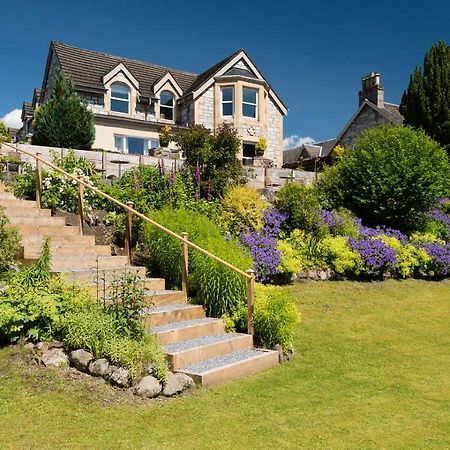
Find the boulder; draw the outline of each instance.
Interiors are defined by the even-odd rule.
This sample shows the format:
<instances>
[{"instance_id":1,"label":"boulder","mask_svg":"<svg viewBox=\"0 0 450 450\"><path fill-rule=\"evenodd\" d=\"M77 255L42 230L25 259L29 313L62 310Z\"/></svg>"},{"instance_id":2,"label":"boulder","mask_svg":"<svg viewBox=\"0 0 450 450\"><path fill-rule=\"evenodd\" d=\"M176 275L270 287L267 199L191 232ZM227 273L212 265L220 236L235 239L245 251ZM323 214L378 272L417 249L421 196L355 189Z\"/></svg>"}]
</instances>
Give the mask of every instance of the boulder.
<instances>
[{"instance_id":1,"label":"boulder","mask_svg":"<svg viewBox=\"0 0 450 450\"><path fill-rule=\"evenodd\" d=\"M135 394L142 397L152 398L157 397L160 393L162 389L161 383L153 376L148 375L143 378L136 386L134 390Z\"/></svg>"},{"instance_id":2,"label":"boulder","mask_svg":"<svg viewBox=\"0 0 450 450\"><path fill-rule=\"evenodd\" d=\"M72 365L77 369L84 372L88 371L88 368L90 363L93 359L93 354L89 352L82 349L78 349L80 350L75 350L70 353L69 358Z\"/></svg>"},{"instance_id":3,"label":"boulder","mask_svg":"<svg viewBox=\"0 0 450 450\"><path fill-rule=\"evenodd\" d=\"M41 351L43 353L45 353L49 348L48 343L44 342L39 342L35 345L35 349Z\"/></svg>"},{"instance_id":4,"label":"boulder","mask_svg":"<svg viewBox=\"0 0 450 450\"><path fill-rule=\"evenodd\" d=\"M29 350L33 350L34 348L34 344L31 342L27 342L24 347L25 347L25 349Z\"/></svg>"},{"instance_id":5,"label":"boulder","mask_svg":"<svg viewBox=\"0 0 450 450\"><path fill-rule=\"evenodd\" d=\"M156 368L156 365L153 363L149 363L147 367L147 371L148 375L153 375Z\"/></svg>"},{"instance_id":6,"label":"boulder","mask_svg":"<svg viewBox=\"0 0 450 450\"><path fill-rule=\"evenodd\" d=\"M111 375L117 368L116 366L112 366L106 358L102 358L90 362L88 369L90 374L97 377L102 377L106 379L110 377Z\"/></svg>"},{"instance_id":7,"label":"boulder","mask_svg":"<svg viewBox=\"0 0 450 450\"><path fill-rule=\"evenodd\" d=\"M179 373L173 373L169 372L168 378L165 384L163 391L163 395L169 397L177 394L182 392L186 389L194 386L194 382L190 377L185 374Z\"/></svg>"},{"instance_id":8,"label":"boulder","mask_svg":"<svg viewBox=\"0 0 450 450\"><path fill-rule=\"evenodd\" d=\"M67 356L62 349L58 348L53 348L44 352L41 358L42 363L47 367L51 366L56 367L68 366L69 360Z\"/></svg>"},{"instance_id":9,"label":"boulder","mask_svg":"<svg viewBox=\"0 0 450 450\"><path fill-rule=\"evenodd\" d=\"M116 385L119 387L124 388L129 386L130 384L129 378L130 376L129 370L126 369L122 367L114 371L110 377L109 380L111 383Z\"/></svg>"}]
</instances>

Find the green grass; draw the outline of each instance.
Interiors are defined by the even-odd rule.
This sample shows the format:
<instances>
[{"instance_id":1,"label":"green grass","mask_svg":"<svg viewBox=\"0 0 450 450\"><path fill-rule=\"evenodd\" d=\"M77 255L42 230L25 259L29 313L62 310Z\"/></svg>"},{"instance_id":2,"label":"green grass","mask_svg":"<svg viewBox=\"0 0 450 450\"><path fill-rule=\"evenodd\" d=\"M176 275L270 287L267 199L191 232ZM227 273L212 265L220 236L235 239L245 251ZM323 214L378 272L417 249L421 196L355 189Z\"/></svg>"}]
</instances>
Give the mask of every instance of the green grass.
<instances>
[{"instance_id":1,"label":"green grass","mask_svg":"<svg viewBox=\"0 0 450 450\"><path fill-rule=\"evenodd\" d=\"M292 362L248 378L210 389L200 389L188 396L161 402L114 401L117 396L108 386L92 386L92 381L71 380L57 372L45 369L22 370L11 356L13 349L0 350L0 449L38 448L107 449L196 449L359 448L399 448L403 449L450 448L450 282L391 281L370 284L343 282L297 284L292 289L297 298L303 321L296 333L297 356Z\"/></svg>"}]
</instances>

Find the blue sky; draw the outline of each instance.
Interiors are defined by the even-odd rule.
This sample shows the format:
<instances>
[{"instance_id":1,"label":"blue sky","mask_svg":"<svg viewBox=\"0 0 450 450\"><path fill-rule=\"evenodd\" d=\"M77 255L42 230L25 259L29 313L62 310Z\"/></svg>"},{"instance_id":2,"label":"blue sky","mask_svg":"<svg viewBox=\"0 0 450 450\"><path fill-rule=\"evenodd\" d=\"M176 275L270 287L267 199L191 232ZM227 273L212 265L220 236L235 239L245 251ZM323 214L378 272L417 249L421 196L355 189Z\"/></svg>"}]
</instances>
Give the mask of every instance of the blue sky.
<instances>
[{"instance_id":1,"label":"blue sky","mask_svg":"<svg viewBox=\"0 0 450 450\"><path fill-rule=\"evenodd\" d=\"M450 2L446 0L419 1L409 0L343 0L339 1L301 0L268 1L264 0L216 2L208 1L132 1L103 0L70 2L62 0L1 0L2 22L0 29L1 54L0 85L0 118L8 114L7 120L18 115L12 111L21 107L23 100L31 100L33 86L40 86L50 40L57 40L77 46L129 57L194 72L201 72L238 48L246 49L290 110L285 120L284 135L291 144L305 137L320 140L335 137L356 109L361 76L373 71L381 71L386 101L397 103L408 82L409 75L415 65L422 63L424 54L433 42L441 39L450 43Z\"/></svg>"}]
</instances>

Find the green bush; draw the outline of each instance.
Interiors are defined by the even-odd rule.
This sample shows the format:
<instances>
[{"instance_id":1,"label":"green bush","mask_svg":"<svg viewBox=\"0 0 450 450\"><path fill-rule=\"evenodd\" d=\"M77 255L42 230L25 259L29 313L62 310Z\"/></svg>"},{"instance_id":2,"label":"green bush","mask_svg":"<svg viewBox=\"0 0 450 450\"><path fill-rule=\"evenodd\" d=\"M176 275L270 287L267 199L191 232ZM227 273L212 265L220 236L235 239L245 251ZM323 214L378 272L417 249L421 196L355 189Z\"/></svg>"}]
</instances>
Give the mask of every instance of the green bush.
<instances>
[{"instance_id":1,"label":"green bush","mask_svg":"<svg viewBox=\"0 0 450 450\"><path fill-rule=\"evenodd\" d=\"M286 288L256 284L256 290L254 312L254 328L255 332L254 336L256 345L267 348L271 348L276 344L280 344L284 350L288 350L292 346L294 335L295 326L300 320L300 314L297 309L294 299Z\"/></svg>"},{"instance_id":2,"label":"green bush","mask_svg":"<svg viewBox=\"0 0 450 450\"><path fill-rule=\"evenodd\" d=\"M14 264L17 253L19 248L20 240L20 236L18 231L16 227L11 226L7 218L4 213L4 209L0 206L0 274L6 271L10 266Z\"/></svg>"},{"instance_id":3,"label":"green bush","mask_svg":"<svg viewBox=\"0 0 450 450\"><path fill-rule=\"evenodd\" d=\"M353 276L358 275L362 267L362 262L359 253L351 249L347 242L347 238L343 236L327 236L319 242L319 252L322 258L325 263L325 267L331 267L337 274Z\"/></svg>"},{"instance_id":4,"label":"green bush","mask_svg":"<svg viewBox=\"0 0 450 450\"><path fill-rule=\"evenodd\" d=\"M208 314L219 317L226 313L232 314L240 302L245 302L246 296L246 283L244 278L227 268L194 250L189 250L189 294L197 303L202 304L206 307ZM182 209L174 210L169 207L151 214L152 219L165 226L176 233L187 232L191 241L239 268L245 270L253 266L252 260L246 251L234 240L225 240L218 228L212 221L198 213ZM163 276L170 287L180 286L181 271L180 242L149 224L145 224L143 236L144 245L151 256L151 269L158 272Z\"/></svg>"},{"instance_id":5,"label":"green bush","mask_svg":"<svg viewBox=\"0 0 450 450\"><path fill-rule=\"evenodd\" d=\"M449 189L450 177L448 158L446 152L423 132L400 126L380 126L368 130L356 140L353 148L346 151L336 166L324 172L319 183L320 190L327 198L329 203L335 207L342 206L348 208L368 225L384 225L403 230L416 230L424 224L430 205L434 204L438 198L445 196Z\"/></svg>"},{"instance_id":6,"label":"green bush","mask_svg":"<svg viewBox=\"0 0 450 450\"><path fill-rule=\"evenodd\" d=\"M11 142L11 137L6 127L3 122L0 121L0 146L2 142Z\"/></svg>"},{"instance_id":7,"label":"green bush","mask_svg":"<svg viewBox=\"0 0 450 450\"><path fill-rule=\"evenodd\" d=\"M280 212L288 215L288 218L284 221L282 226L285 231L291 232L295 229L299 229L319 236L327 232L325 226L321 224L320 213L322 206L319 194L315 187L305 185L298 183L291 182L285 184L276 195L276 205Z\"/></svg>"},{"instance_id":8,"label":"green bush","mask_svg":"<svg viewBox=\"0 0 450 450\"><path fill-rule=\"evenodd\" d=\"M229 188L225 193L224 197L221 202L222 206L222 212L220 218L220 222L224 229L235 235L239 235L244 229L255 230L260 230L263 225L263 215L269 204L267 201L262 198L260 193L254 188L239 185Z\"/></svg>"}]
</instances>

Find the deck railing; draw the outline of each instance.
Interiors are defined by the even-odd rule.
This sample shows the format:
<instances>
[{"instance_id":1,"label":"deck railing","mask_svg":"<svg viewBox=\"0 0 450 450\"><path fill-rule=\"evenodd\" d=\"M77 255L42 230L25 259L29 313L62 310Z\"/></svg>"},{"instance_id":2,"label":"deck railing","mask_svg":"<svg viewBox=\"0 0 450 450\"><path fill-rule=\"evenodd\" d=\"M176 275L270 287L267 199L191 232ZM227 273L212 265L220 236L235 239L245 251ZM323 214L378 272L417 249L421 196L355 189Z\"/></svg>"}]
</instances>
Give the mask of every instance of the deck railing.
<instances>
[{"instance_id":1,"label":"deck railing","mask_svg":"<svg viewBox=\"0 0 450 450\"><path fill-rule=\"evenodd\" d=\"M59 167L50 162L43 159L40 153L33 154L16 146L6 143L1 144L14 150L13 151L24 154L34 159L36 164L36 200L38 208L42 208L42 165L46 165L56 172L60 173L69 179L76 182L78 187L78 213L80 234L83 235L84 231L84 190L86 188L122 208L126 212L125 247L125 251L130 264L131 262L132 222L133 215L152 225L180 242L181 272L181 289L187 293L188 287L189 262L188 257L188 249L191 248L224 266L245 278L247 285L247 330L249 334L253 334L254 283L255 283L254 271L251 269L244 271L231 264L192 242L188 238L188 233L184 232L179 235L143 214L133 208L133 202L124 203L107 194L100 189L84 181L82 177L77 177L68 173Z\"/></svg>"}]
</instances>

